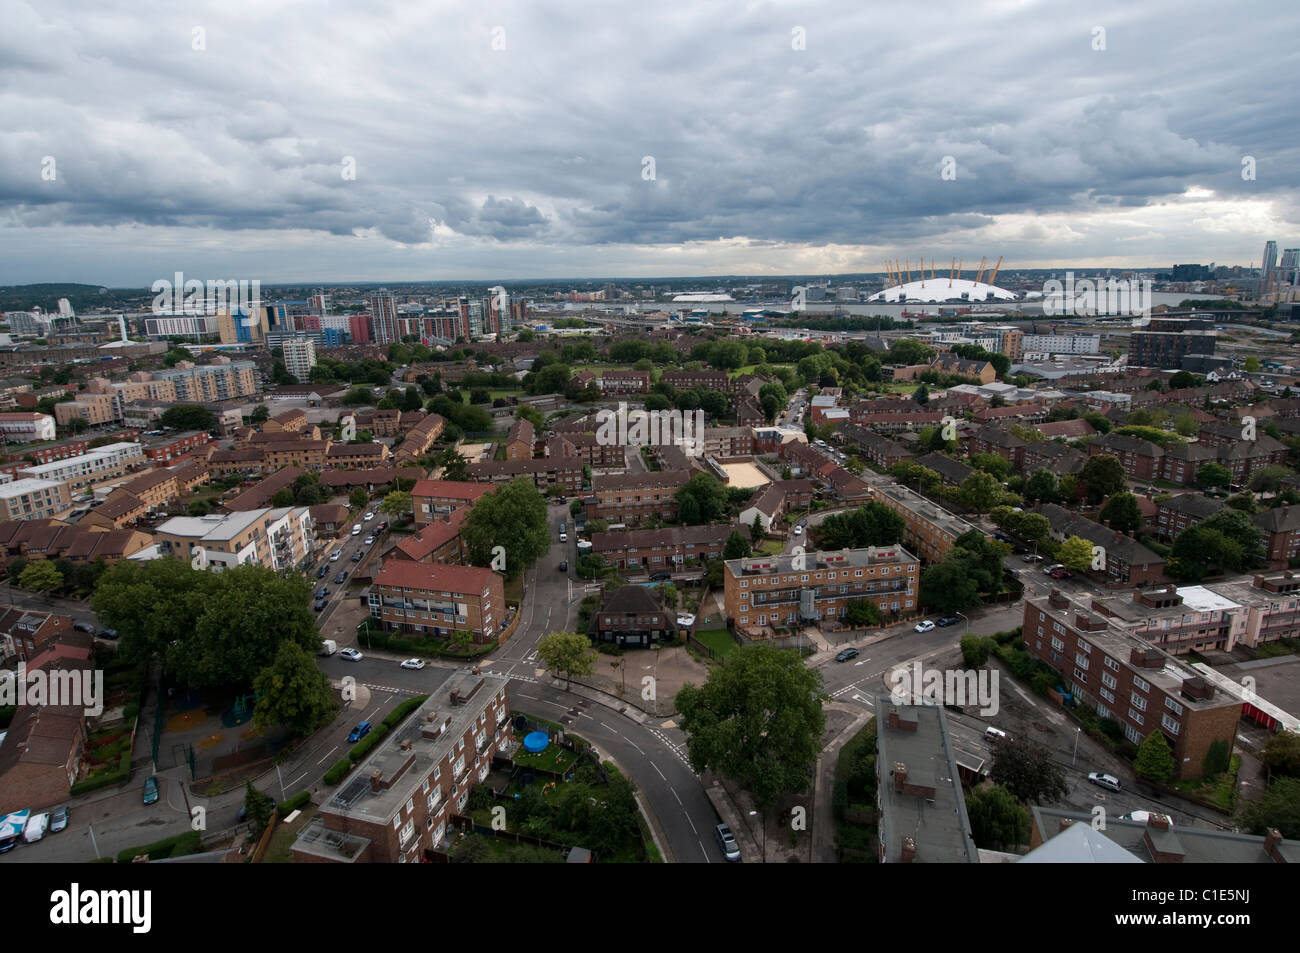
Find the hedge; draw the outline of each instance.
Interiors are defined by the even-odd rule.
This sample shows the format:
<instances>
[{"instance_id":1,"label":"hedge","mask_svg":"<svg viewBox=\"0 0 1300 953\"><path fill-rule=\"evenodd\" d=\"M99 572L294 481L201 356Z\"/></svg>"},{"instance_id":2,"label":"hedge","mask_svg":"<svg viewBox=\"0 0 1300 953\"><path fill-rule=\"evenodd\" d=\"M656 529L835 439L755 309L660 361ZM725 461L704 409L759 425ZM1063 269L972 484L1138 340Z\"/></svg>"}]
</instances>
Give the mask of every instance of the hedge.
<instances>
[{"instance_id":1,"label":"hedge","mask_svg":"<svg viewBox=\"0 0 1300 953\"><path fill-rule=\"evenodd\" d=\"M117 863L130 863L136 855L147 854L150 860L156 860L172 857L179 857L197 853L201 848L201 834L197 831L187 831L178 835L150 844L125 849L117 854Z\"/></svg>"},{"instance_id":2,"label":"hedge","mask_svg":"<svg viewBox=\"0 0 1300 953\"><path fill-rule=\"evenodd\" d=\"M310 791L303 791L293 797L286 800L277 805L277 809L281 817L285 817L294 811L302 808L310 802Z\"/></svg>"},{"instance_id":3,"label":"hedge","mask_svg":"<svg viewBox=\"0 0 1300 953\"><path fill-rule=\"evenodd\" d=\"M462 660L469 660L483 656L498 648L498 644L494 642L478 645L471 645L467 652L451 649L449 640L401 636L368 626L365 621L358 625L358 638L367 639L367 648L382 649L418 656L439 657Z\"/></svg>"},{"instance_id":4,"label":"hedge","mask_svg":"<svg viewBox=\"0 0 1300 953\"><path fill-rule=\"evenodd\" d=\"M129 748L120 755L118 768L85 779L72 785L69 793L73 796L85 793L109 786L128 782L131 776L131 768L132 752Z\"/></svg>"},{"instance_id":5,"label":"hedge","mask_svg":"<svg viewBox=\"0 0 1300 953\"><path fill-rule=\"evenodd\" d=\"M386 729L390 730L428 699L429 695L420 695L407 700L401 703L380 722Z\"/></svg>"},{"instance_id":6,"label":"hedge","mask_svg":"<svg viewBox=\"0 0 1300 953\"><path fill-rule=\"evenodd\" d=\"M348 756L351 762L355 763L363 759L386 735L390 729L388 725L382 723L373 728L370 733L351 749Z\"/></svg>"},{"instance_id":7,"label":"hedge","mask_svg":"<svg viewBox=\"0 0 1300 953\"><path fill-rule=\"evenodd\" d=\"M346 775L350 771L352 764L351 759L345 757L337 762L324 774L323 779L327 784L334 785L338 784Z\"/></svg>"}]
</instances>

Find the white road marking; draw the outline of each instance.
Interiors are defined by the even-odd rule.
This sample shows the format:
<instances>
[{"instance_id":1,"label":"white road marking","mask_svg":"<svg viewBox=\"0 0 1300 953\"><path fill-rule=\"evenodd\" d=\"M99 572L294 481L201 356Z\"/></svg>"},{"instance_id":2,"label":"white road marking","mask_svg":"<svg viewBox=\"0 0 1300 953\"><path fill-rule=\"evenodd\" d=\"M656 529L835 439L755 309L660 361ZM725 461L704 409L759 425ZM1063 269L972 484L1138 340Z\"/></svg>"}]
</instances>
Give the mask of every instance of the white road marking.
<instances>
[{"instance_id":1,"label":"white road marking","mask_svg":"<svg viewBox=\"0 0 1300 953\"><path fill-rule=\"evenodd\" d=\"M670 790L675 798L679 804L679 806L683 806L680 798L674 788L670 784Z\"/></svg>"},{"instance_id":2,"label":"white road marking","mask_svg":"<svg viewBox=\"0 0 1300 953\"><path fill-rule=\"evenodd\" d=\"M338 746L335 746L324 756L317 762L318 765L323 763L330 758L333 753L338 750Z\"/></svg>"},{"instance_id":3,"label":"white road marking","mask_svg":"<svg viewBox=\"0 0 1300 953\"><path fill-rule=\"evenodd\" d=\"M648 762L654 770L658 773L661 778L666 781L666 777L653 761Z\"/></svg>"},{"instance_id":4,"label":"white road marking","mask_svg":"<svg viewBox=\"0 0 1300 953\"><path fill-rule=\"evenodd\" d=\"M600 725L608 730L615 732L617 735L617 729L614 728L608 725L603 722L599 722Z\"/></svg>"},{"instance_id":5,"label":"white road marking","mask_svg":"<svg viewBox=\"0 0 1300 953\"><path fill-rule=\"evenodd\" d=\"M644 756L645 752L634 742L630 739L626 739L638 752L639 753Z\"/></svg>"}]
</instances>

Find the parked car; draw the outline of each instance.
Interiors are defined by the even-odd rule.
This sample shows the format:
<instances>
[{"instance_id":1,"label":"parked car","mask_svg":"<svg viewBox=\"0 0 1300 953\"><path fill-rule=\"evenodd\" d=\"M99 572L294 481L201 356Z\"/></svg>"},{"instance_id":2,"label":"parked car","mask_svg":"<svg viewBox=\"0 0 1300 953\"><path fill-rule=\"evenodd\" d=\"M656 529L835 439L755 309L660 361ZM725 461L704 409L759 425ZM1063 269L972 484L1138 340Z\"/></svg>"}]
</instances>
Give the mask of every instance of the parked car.
<instances>
[{"instance_id":1,"label":"parked car","mask_svg":"<svg viewBox=\"0 0 1300 953\"><path fill-rule=\"evenodd\" d=\"M318 599L323 599L327 597L330 591L328 586L321 586L316 590L315 597Z\"/></svg>"},{"instance_id":2,"label":"parked car","mask_svg":"<svg viewBox=\"0 0 1300 953\"><path fill-rule=\"evenodd\" d=\"M359 562L362 558L362 552L358 550L359 551L354 552L351 558L352 563Z\"/></svg>"},{"instance_id":3,"label":"parked car","mask_svg":"<svg viewBox=\"0 0 1300 953\"><path fill-rule=\"evenodd\" d=\"M85 621L79 621L73 624L75 630L93 635L96 631L96 626L92 623Z\"/></svg>"},{"instance_id":4,"label":"parked car","mask_svg":"<svg viewBox=\"0 0 1300 953\"><path fill-rule=\"evenodd\" d=\"M400 666L404 669L421 670L425 667L426 663L424 659L418 658L410 658L402 662Z\"/></svg>"},{"instance_id":5,"label":"parked car","mask_svg":"<svg viewBox=\"0 0 1300 953\"><path fill-rule=\"evenodd\" d=\"M1055 570L1050 574L1050 578L1058 580L1067 580L1072 578L1072 572L1069 570L1062 567Z\"/></svg>"},{"instance_id":6,"label":"parked car","mask_svg":"<svg viewBox=\"0 0 1300 953\"><path fill-rule=\"evenodd\" d=\"M727 861L732 862L741 860L741 853L737 842L728 825L724 823L715 826L715 835L720 848Z\"/></svg>"},{"instance_id":7,"label":"parked car","mask_svg":"<svg viewBox=\"0 0 1300 953\"><path fill-rule=\"evenodd\" d=\"M364 541L364 545L368 546L373 545L375 541L375 537L372 535L368 535Z\"/></svg>"},{"instance_id":8,"label":"parked car","mask_svg":"<svg viewBox=\"0 0 1300 953\"><path fill-rule=\"evenodd\" d=\"M99 632L99 637L108 640L117 640L119 637L119 633L113 629L106 628Z\"/></svg>"},{"instance_id":9,"label":"parked car","mask_svg":"<svg viewBox=\"0 0 1300 953\"><path fill-rule=\"evenodd\" d=\"M368 522L374 519L375 515L373 511L366 513L363 518L363 521Z\"/></svg>"},{"instance_id":10,"label":"parked car","mask_svg":"<svg viewBox=\"0 0 1300 953\"><path fill-rule=\"evenodd\" d=\"M44 837L49 827L50 817L49 813L38 813L30 816L25 825L23 835L24 842L31 843L38 841Z\"/></svg>"},{"instance_id":11,"label":"parked car","mask_svg":"<svg viewBox=\"0 0 1300 953\"><path fill-rule=\"evenodd\" d=\"M158 801L159 795L158 783L155 777L151 776L145 780L142 797L144 805L150 805Z\"/></svg>"},{"instance_id":12,"label":"parked car","mask_svg":"<svg viewBox=\"0 0 1300 953\"><path fill-rule=\"evenodd\" d=\"M946 616L941 618L937 622L938 627L947 627L961 622L960 617L956 616Z\"/></svg>"},{"instance_id":13,"label":"parked car","mask_svg":"<svg viewBox=\"0 0 1300 953\"><path fill-rule=\"evenodd\" d=\"M361 531L361 524L358 523L353 526L351 531L351 535L355 536L360 535Z\"/></svg>"},{"instance_id":14,"label":"parked car","mask_svg":"<svg viewBox=\"0 0 1300 953\"><path fill-rule=\"evenodd\" d=\"M68 825L70 811L67 806L60 806L51 813L50 826L50 833L62 832Z\"/></svg>"},{"instance_id":15,"label":"parked car","mask_svg":"<svg viewBox=\"0 0 1300 953\"><path fill-rule=\"evenodd\" d=\"M1127 814L1121 816L1120 820L1129 820L1144 824L1148 823L1151 817L1164 817L1171 829L1175 826L1173 820L1166 814L1162 814L1158 812L1150 812L1143 810L1134 810Z\"/></svg>"},{"instance_id":16,"label":"parked car","mask_svg":"<svg viewBox=\"0 0 1300 953\"><path fill-rule=\"evenodd\" d=\"M1023 561L1026 563L1035 563L1043 561L1043 556L1036 554L1030 554L1023 557Z\"/></svg>"},{"instance_id":17,"label":"parked car","mask_svg":"<svg viewBox=\"0 0 1300 953\"><path fill-rule=\"evenodd\" d=\"M672 578L670 572L658 572L653 574L649 577L651 581L666 581Z\"/></svg>"},{"instance_id":18,"label":"parked car","mask_svg":"<svg viewBox=\"0 0 1300 953\"><path fill-rule=\"evenodd\" d=\"M850 647L842 650L834 657L837 662L845 662L859 656L860 653L858 649Z\"/></svg>"},{"instance_id":19,"label":"parked car","mask_svg":"<svg viewBox=\"0 0 1300 953\"><path fill-rule=\"evenodd\" d=\"M802 535L803 531L803 525L796 525L793 530L793 535L797 536Z\"/></svg>"},{"instance_id":20,"label":"parked car","mask_svg":"<svg viewBox=\"0 0 1300 953\"><path fill-rule=\"evenodd\" d=\"M918 623L914 626L914 630L919 633L927 632L932 630L936 627L934 622L929 620L924 620Z\"/></svg>"},{"instance_id":21,"label":"parked car","mask_svg":"<svg viewBox=\"0 0 1300 953\"><path fill-rule=\"evenodd\" d=\"M322 565L317 573L317 579L323 579L328 573L328 566Z\"/></svg>"},{"instance_id":22,"label":"parked car","mask_svg":"<svg viewBox=\"0 0 1300 953\"><path fill-rule=\"evenodd\" d=\"M1107 789L1117 792L1121 789L1120 783L1118 779L1111 775L1097 772L1092 772L1087 776L1090 782Z\"/></svg>"},{"instance_id":23,"label":"parked car","mask_svg":"<svg viewBox=\"0 0 1300 953\"><path fill-rule=\"evenodd\" d=\"M350 661L359 661L364 658L363 653L354 648L345 648L338 653L343 658Z\"/></svg>"},{"instance_id":24,"label":"parked car","mask_svg":"<svg viewBox=\"0 0 1300 953\"><path fill-rule=\"evenodd\" d=\"M694 614L679 614L676 619L676 623L679 628L690 628L695 624L696 618Z\"/></svg>"},{"instance_id":25,"label":"parked car","mask_svg":"<svg viewBox=\"0 0 1300 953\"><path fill-rule=\"evenodd\" d=\"M1062 564L1056 563L1058 564L1052 564L1043 568L1043 573L1050 576L1050 575L1057 570L1065 568Z\"/></svg>"},{"instance_id":26,"label":"parked car","mask_svg":"<svg viewBox=\"0 0 1300 953\"><path fill-rule=\"evenodd\" d=\"M561 494L558 498L558 503L564 505L562 504L567 504L567 496Z\"/></svg>"},{"instance_id":27,"label":"parked car","mask_svg":"<svg viewBox=\"0 0 1300 953\"><path fill-rule=\"evenodd\" d=\"M364 736L370 732L372 725L367 721L362 721L354 728L347 738L348 743L354 743L360 741Z\"/></svg>"},{"instance_id":28,"label":"parked car","mask_svg":"<svg viewBox=\"0 0 1300 953\"><path fill-rule=\"evenodd\" d=\"M335 584L342 584L346 582L347 576L347 571L340 571L336 576L334 580Z\"/></svg>"},{"instance_id":29,"label":"parked car","mask_svg":"<svg viewBox=\"0 0 1300 953\"><path fill-rule=\"evenodd\" d=\"M337 561L341 557L342 553L342 549L335 549L330 556L330 562Z\"/></svg>"},{"instance_id":30,"label":"parked car","mask_svg":"<svg viewBox=\"0 0 1300 953\"><path fill-rule=\"evenodd\" d=\"M327 604L326 600L322 599L319 599L314 602L313 607L314 611L319 612L323 611Z\"/></svg>"}]
</instances>

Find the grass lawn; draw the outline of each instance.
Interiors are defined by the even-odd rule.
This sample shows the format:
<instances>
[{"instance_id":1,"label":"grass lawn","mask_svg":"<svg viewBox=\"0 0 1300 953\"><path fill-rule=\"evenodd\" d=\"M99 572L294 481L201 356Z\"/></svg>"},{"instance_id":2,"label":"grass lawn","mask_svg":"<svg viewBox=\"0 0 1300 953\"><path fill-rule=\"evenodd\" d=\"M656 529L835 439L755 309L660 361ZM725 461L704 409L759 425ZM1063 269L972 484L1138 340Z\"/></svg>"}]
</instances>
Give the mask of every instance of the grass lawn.
<instances>
[{"instance_id":1,"label":"grass lawn","mask_svg":"<svg viewBox=\"0 0 1300 953\"><path fill-rule=\"evenodd\" d=\"M523 575L522 573L514 579L506 579L504 582L504 591L505 599L509 602L521 603L524 590Z\"/></svg>"},{"instance_id":2,"label":"grass lawn","mask_svg":"<svg viewBox=\"0 0 1300 953\"><path fill-rule=\"evenodd\" d=\"M730 372L732 378L742 375L754 373L758 365L754 364L749 364ZM777 363L768 365L774 368L781 368L794 369L795 365L788 363Z\"/></svg>"},{"instance_id":3,"label":"grass lawn","mask_svg":"<svg viewBox=\"0 0 1300 953\"><path fill-rule=\"evenodd\" d=\"M573 766L577 759L577 754L552 744L542 752L535 754L527 752L522 749L522 736L517 738L521 746L513 755L513 759L516 765L560 773L567 773Z\"/></svg>"},{"instance_id":4,"label":"grass lawn","mask_svg":"<svg viewBox=\"0 0 1300 953\"><path fill-rule=\"evenodd\" d=\"M778 540L762 540L756 549L757 553L763 555L774 555L779 554L782 550L784 545L782 541Z\"/></svg>"},{"instance_id":5,"label":"grass lawn","mask_svg":"<svg viewBox=\"0 0 1300 953\"><path fill-rule=\"evenodd\" d=\"M713 650L716 658L721 658L738 650L738 646L728 631L724 629L694 631L693 635L696 639Z\"/></svg>"},{"instance_id":6,"label":"grass lawn","mask_svg":"<svg viewBox=\"0 0 1300 953\"><path fill-rule=\"evenodd\" d=\"M1233 756L1228 770L1215 778L1199 779L1177 782L1173 785L1180 791L1209 801L1227 813L1233 810L1236 781L1241 763L1240 756Z\"/></svg>"},{"instance_id":7,"label":"grass lawn","mask_svg":"<svg viewBox=\"0 0 1300 953\"><path fill-rule=\"evenodd\" d=\"M280 822L260 863L290 863L294 861L291 848L298 835L317 812L317 805L308 804L291 825Z\"/></svg>"}]
</instances>

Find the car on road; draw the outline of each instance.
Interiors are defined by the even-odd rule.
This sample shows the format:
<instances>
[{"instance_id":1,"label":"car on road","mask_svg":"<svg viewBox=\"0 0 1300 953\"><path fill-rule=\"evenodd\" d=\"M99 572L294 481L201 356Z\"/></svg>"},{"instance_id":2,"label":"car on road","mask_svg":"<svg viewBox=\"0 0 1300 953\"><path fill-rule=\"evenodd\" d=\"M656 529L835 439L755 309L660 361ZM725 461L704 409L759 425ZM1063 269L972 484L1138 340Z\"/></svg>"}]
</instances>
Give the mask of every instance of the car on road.
<instances>
[{"instance_id":1,"label":"car on road","mask_svg":"<svg viewBox=\"0 0 1300 953\"><path fill-rule=\"evenodd\" d=\"M363 553L359 550L354 552L351 558L352 563L358 562L362 559Z\"/></svg>"},{"instance_id":2,"label":"car on road","mask_svg":"<svg viewBox=\"0 0 1300 953\"><path fill-rule=\"evenodd\" d=\"M728 825L724 823L715 826L715 835L720 848L727 861L732 862L741 860L741 853L738 843Z\"/></svg>"},{"instance_id":3,"label":"car on road","mask_svg":"<svg viewBox=\"0 0 1300 953\"><path fill-rule=\"evenodd\" d=\"M330 562L337 561L341 557L342 553L342 549L335 549L330 556Z\"/></svg>"},{"instance_id":4,"label":"car on road","mask_svg":"<svg viewBox=\"0 0 1300 953\"><path fill-rule=\"evenodd\" d=\"M51 813L50 826L50 832L55 833L63 831L67 827L69 818L69 808L66 806L60 806Z\"/></svg>"},{"instance_id":5,"label":"car on road","mask_svg":"<svg viewBox=\"0 0 1300 953\"><path fill-rule=\"evenodd\" d=\"M159 795L158 783L155 777L151 776L145 780L142 797L144 805L150 805L158 801Z\"/></svg>"},{"instance_id":6,"label":"car on road","mask_svg":"<svg viewBox=\"0 0 1300 953\"><path fill-rule=\"evenodd\" d=\"M375 515L373 511L366 513L363 518L363 521L368 522L374 519Z\"/></svg>"},{"instance_id":7,"label":"car on road","mask_svg":"<svg viewBox=\"0 0 1300 953\"><path fill-rule=\"evenodd\" d=\"M364 658L363 653L354 648L345 648L338 653L344 659L351 661L359 661Z\"/></svg>"},{"instance_id":8,"label":"car on road","mask_svg":"<svg viewBox=\"0 0 1300 953\"><path fill-rule=\"evenodd\" d=\"M319 612L323 611L327 604L326 600L322 599L319 599L314 602L313 607L314 611Z\"/></svg>"},{"instance_id":9,"label":"car on road","mask_svg":"<svg viewBox=\"0 0 1300 953\"><path fill-rule=\"evenodd\" d=\"M1108 774L1097 772L1092 772L1088 774L1088 781L1099 786L1116 792L1120 791L1121 787L1119 780L1113 776Z\"/></svg>"},{"instance_id":10,"label":"car on road","mask_svg":"<svg viewBox=\"0 0 1300 953\"><path fill-rule=\"evenodd\" d=\"M418 670L422 670L426 664L425 660L420 658L411 658L405 660L401 663L400 667L404 669Z\"/></svg>"},{"instance_id":11,"label":"car on road","mask_svg":"<svg viewBox=\"0 0 1300 953\"><path fill-rule=\"evenodd\" d=\"M359 741L371 731L372 725L367 721L361 721L350 733L347 738L348 743L354 743Z\"/></svg>"},{"instance_id":12,"label":"car on road","mask_svg":"<svg viewBox=\"0 0 1300 953\"><path fill-rule=\"evenodd\" d=\"M99 632L99 637L108 640L117 640L119 637L119 633L113 629L106 628Z\"/></svg>"},{"instance_id":13,"label":"car on road","mask_svg":"<svg viewBox=\"0 0 1300 953\"><path fill-rule=\"evenodd\" d=\"M79 621L73 624L75 630L93 635L96 631L96 627L93 623L86 621Z\"/></svg>"},{"instance_id":14,"label":"car on road","mask_svg":"<svg viewBox=\"0 0 1300 953\"><path fill-rule=\"evenodd\" d=\"M1043 556L1036 554L1027 554L1022 559L1024 563L1035 563L1043 561Z\"/></svg>"},{"instance_id":15,"label":"car on road","mask_svg":"<svg viewBox=\"0 0 1300 953\"><path fill-rule=\"evenodd\" d=\"M354 525L351 531L351 535L355 536L361 534L361 524L359 523Z\"/></svg>"},{"instance_id":16,"label":"car on road","mask_svg":"<svg viewBox=\"0 0 1300 953\"><path fill-rule=\"evenodd\" d=\"M368 546L373 545L375 541L375 537L372 535L368 535L364 541L364 545Z\"/></svg>"},{"instance_id":17,"label":"car on road","mask_svg":"<svg viewBox=\"0 0 1300 953\"><path fill-rule=\"evenodd\" d=\"M845 662L853 658L858 657L860 653L858 649L850 647L842 650L835 656L835 661L840 662Z\"/></svg>"},{"instance_id":18,"label":"car on road","mask_svg":"<svg viewBox=\"0 0 1300 953\"><path fill-rule=\"evenodd\" d=\"M947 627L961 622L960 617L956 616L945 616L936 621L939 627Z\"/></svg>"},{"instance_id":19,"label":"car on road","mask_svg":"<svg viewBox=\"0 0 1300 953\"><path fill-rule=\"evenodd\" d=\"M568 564L567 560L562 560L559 565L559 572L568 572Z\"/></svg>"},{"instance_id":20,"label":"car on road","mask_svg":"<svg viewBox=\"0 0 1300 953\"><path fill-rule=\"evenodd\" d=\"M1058 563L1049 565L1043 568L1044 574L1049 575L1058 570L1065 568L1063 564Z\"/></svg>"},{"instance_id":21,"label":"car on road","mask_svg":"<svg viewBox=\"0 0 1300 953\"><path fill-rule=\"evenodd\" d=\"M317 578L320 579L325 577L328 573L328 567L323 565L320 568L317 573Z\"/></svg>"},{"instance_id":22,"label":"car on road","mask_svg":"<svg viewBox=\"0 0 1300 953\"><path fill-rule=\"evenodd\" d=\"M671 579L671 573L667 572L658 572L653 574L649 577L651 581L666 581Z\"/></svg>"},{"instance_id":23,"label":"car on road","mask_svg":"<svg viewBox=\"0 0 1300 953\"><path fill-rule=\"evenodd\" d=\"M796 525L793 530L793 535L797 536L802 535L803 531L803 525Z\"/></svg>"},{"instance_id":24,"label":"car on road","mask_svg":"<svg viewBox=\"0 0 1300 953\"><path fill-rule=\"evenodd\" d=\"M914 630L919 633L929 632L936 627L934 622L929 620L924 620L914 626Z\"/></svg>"},{"instance_id":25,"label":"car on road","mask_svg":"<svg viewBox=\"0 0 1300 953\"><path fill-rule=\"evenodd\" d=\"M347 576L347 571L340 571L335 577L334 582L337 584L342 584L346 582Z\"/></svg>"},{"instance_id":26,"label":"car on road","mask_svg":"<svg viewBox=\"0 0 1300 953\"><path fill-rule=\"evenodd\" d=\"M1072 578L1072 572L1063 567L1053 570L1050 574L1050 578L1058 580L1067 580Z\"/></svg>"},{"instance_id":27,"label":"car on road","mask_svg":"<svg viewBox=\"0 0 1300 953\"><path fill-rule=\"evenodd\" d=\"M314 596L318 599L324 599L329 595L330 591L328 586L321 586L316 591Z\"/></svg>"}]
</instances>

